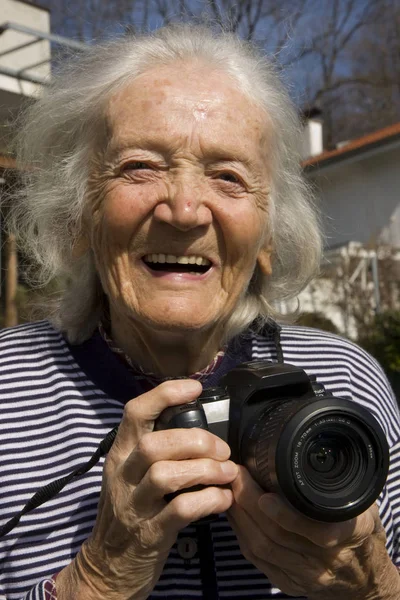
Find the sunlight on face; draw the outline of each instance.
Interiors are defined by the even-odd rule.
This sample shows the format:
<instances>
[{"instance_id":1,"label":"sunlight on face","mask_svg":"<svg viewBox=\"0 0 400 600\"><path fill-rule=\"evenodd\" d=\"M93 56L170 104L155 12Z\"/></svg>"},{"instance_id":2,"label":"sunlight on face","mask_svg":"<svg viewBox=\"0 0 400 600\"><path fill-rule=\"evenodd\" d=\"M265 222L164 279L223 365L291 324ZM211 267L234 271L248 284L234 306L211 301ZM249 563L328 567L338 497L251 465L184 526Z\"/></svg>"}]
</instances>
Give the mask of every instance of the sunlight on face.
<instances>
[{"instance_id":1,"label":"sunlight on face","mask_svg":"<svg viewBox=\"0 0 400 600\"><path fill-rule=\"evenodd\" d=\"M111 310L120 323L140 322L156 331L208 331L227 320L250 281L267 227L269 177L265 158L268 149L264 114L246 98L227 75L191 62L155 68L141 75L113 97L108 109L107 124L111 133L102 165L93 175L91 197L92 246L103 287L109 298Z\"/></svg>"}]
</instances>

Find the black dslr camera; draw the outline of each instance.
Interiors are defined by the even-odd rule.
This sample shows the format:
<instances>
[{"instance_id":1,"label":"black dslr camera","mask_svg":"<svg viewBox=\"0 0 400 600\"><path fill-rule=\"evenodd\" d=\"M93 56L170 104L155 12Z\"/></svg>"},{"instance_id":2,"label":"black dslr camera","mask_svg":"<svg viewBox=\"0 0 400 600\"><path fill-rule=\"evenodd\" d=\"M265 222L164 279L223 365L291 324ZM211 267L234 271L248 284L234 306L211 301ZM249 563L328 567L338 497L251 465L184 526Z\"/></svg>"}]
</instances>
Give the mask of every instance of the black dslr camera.
<instances>
[{"instance_id":1,"label":"black dslr camera","mask_svg":"<svg viewBox=\"0 0 400 600\"><path fill-rule=\"evenodd\" d=\"M229 443L232 461L245 466L254 479L266 491L278 493L300 512L316 520L330 522L344 521L362 513L375 501L385 484L389 465L389 448L384 432L372 414L356 403L331 395L302 369L290 364L258 361L242 364L230 371L222 380L221 387L205 389L196 402L166 409L156 423L156 429L199 427L207 429Z\"/></svg>"}]
</instances>

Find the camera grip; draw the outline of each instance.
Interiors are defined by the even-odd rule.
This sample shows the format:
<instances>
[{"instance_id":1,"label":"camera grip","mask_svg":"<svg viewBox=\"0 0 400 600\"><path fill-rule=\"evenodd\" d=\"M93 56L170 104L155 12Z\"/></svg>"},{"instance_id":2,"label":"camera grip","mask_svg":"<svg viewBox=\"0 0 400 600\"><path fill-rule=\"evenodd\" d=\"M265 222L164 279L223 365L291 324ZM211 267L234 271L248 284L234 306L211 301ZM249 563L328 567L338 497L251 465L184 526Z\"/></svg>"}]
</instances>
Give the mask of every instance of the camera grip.
<instances>
[{"instance_id":1,"label":"camera grip","mask_svg":"<svg viewBox=\"0 0 400 600\"><path fill-rule=\"evenodd\" d=\"M191 428L195 427L204 429L208 429L207 419L202 404L198 399L192 402L182 405L170 407L166 408L155 422L155 430L160 430L180 428Z\"/></svg>"},{"instance_id":2,"label":"camera grip","mask_svg":"<svg viewBox=\"0 0 400 600\"><path fill-rule=\"evenodd\" d=\"M162 430L180 428L197 428L208 429L207 419L202 404L199 399L187 404L166 408L157 420L155 424L155 430ZM202 490L206 486L199 484L189 488L177 491L166 495L165 498L168 503L170 501L178 495L182 493Z\"/></svg>"}]
</instances>

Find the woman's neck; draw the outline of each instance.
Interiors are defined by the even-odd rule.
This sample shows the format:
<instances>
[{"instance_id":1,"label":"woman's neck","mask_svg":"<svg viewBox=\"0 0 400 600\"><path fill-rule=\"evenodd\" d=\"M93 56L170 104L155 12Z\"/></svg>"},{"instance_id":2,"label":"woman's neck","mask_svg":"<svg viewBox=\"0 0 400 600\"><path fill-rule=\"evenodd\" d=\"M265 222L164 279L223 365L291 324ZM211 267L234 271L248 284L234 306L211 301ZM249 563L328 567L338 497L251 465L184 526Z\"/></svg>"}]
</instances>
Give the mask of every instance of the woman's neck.
<instances>
[{"instance_id":1,"label":"woman's neck","mask_svg":"<svg viewBox=\"0 0 400 600\"><path fill-rule=\"evenodd\" d=\"M175 377L188 376L205 368L212 362L222 345L220 336L215 331L199 332L188 331L186 332L154 331L144 326L130 323L128 327L114 318L111 322L111 335L115 343L135 362L145 371L153 373L161 377Z\"/></svg>"}]
</instances>

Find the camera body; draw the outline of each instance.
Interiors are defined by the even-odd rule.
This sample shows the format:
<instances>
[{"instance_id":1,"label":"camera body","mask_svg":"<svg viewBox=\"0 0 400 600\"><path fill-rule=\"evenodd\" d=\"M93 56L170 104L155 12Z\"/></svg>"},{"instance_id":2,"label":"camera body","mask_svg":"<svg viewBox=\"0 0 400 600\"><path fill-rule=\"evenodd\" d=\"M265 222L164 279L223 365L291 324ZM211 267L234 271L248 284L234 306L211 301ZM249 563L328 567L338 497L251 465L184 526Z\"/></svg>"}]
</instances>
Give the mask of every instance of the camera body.
<instances>
[{"instance_id":1,"label":"camera body","mask_svg":"<svg viewBox=\"0 0 400 600\"><path fill-rule=\"evenodd\" d=\"M166 409L157 420L156 429L191 427L204 427L228 442L232 460L246 467L252 476L264 490L279 493L296 509L312 519L329 522L344 521L364 512L377 498L385 483L389 466L389 448L383 430L371 413L357 403L331 395L301 368L287 363L271 363L267 361L255 361L241 364L229 372L220 383L220 387L205 389L196 402Z\"/></svg>"}]
</instances>

